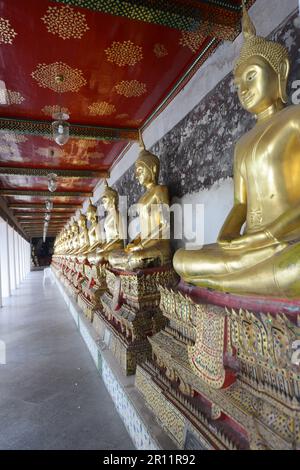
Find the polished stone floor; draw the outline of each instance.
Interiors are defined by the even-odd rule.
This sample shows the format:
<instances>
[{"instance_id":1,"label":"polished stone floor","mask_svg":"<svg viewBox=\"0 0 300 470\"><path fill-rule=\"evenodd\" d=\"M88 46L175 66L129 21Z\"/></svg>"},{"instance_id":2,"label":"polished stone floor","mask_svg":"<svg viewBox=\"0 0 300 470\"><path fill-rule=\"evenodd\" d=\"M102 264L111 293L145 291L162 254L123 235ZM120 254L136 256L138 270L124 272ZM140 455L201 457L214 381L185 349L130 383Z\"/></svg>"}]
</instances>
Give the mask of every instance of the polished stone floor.
<instances>
[{"instance_id":1,"label":"polished stone floor","mask_svg":"<svg viewBox=\"0 0 300 470\"><path fill-rule=\"evenodd\" d=\"M57 287L48 280L43 288L43 272L31 272L9 299L5 299L4 307L0 309L0 340L6 343L6 365L0 364L0 449L133 449L133 444L96 369L94 364Z\"/></svg>"}]
</instances>

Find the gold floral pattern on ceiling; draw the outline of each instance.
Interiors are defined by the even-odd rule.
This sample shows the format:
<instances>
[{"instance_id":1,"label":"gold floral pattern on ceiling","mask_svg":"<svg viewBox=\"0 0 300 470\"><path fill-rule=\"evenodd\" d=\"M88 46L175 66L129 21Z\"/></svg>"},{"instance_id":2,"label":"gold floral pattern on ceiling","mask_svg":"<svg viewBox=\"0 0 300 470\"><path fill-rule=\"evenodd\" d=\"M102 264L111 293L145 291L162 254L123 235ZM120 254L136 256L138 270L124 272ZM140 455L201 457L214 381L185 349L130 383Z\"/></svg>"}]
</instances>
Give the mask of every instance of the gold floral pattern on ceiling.
<instances>
[{"instance_id":1,"label":"gold floral pattern on ceiling","mask_svg":"<svg viewBox=\"0 0 300 470\"><path fill-rule=\"evenodd\" d=\"M9 143L23 143L27 141L28 140L27 137L21 134L17 134L13 132L11 133L6 133L0 134L0 138L1 138L4 140Z\"/></svg>"},{"instance_id":2,"label":"gold floral pattern on ceiling","mask_svg":"<svg viewBox=\"0 0 300 470\"><path fill-rule=\"evenodd\" d=\"M139 127L143 120L141 119L131 119L126 122L127 125L131 127Z\"/></svg>"},{"instance_id":3,"label":"gold floral pattern on ceiling","mask_svg":"<svg viewBox=\"0 0 300 470\"><path fill-rule=\"evenodd\" d=\"M25 99L19 92L5 89L0 89L0 104L3 105L21 104Z\"/></svg>"},{"instance_id":4,"label":"gold floral pattern on ceiling","mask_svg":"<svg viewBox=\"0 0 300 470\"><path fill-rule=\"evenodd\" d=\"M87 84L87 82L83 75L82 71L76 68L73 68L66 64L61 62L57 62L49 64L38 64L36 70L30 74L37 81L39 86L43 88L48 88L55 92L59 93L70 92L78 92L81 87ZM58 80L58 77L62 79Z\"/></svg>"},{"instance_id":5,"label":"gold floral pattern on ceiling","mask_svg":"<svg viewBox=\"0 0 300 470\"><path fill-rule=\"evenodd\" d=\"M129 65L132 66L141 61L143 57L142 48L141 46L136 45L129 40L122 42L113 42L111 46L105 50L106 55L107 57L107 61L114 63L120 67Z\"/></svg>"},{"instance_id":6,"label":"gold floral pattern on ceiling","mask_svg":"<svg viewBox=\"0 0 300 470\"><path fill-rule=\"evenodd\" d=\"M98 141L97 140L89 139L79 139L76 141L76 145L80 148L84 149L89 148L94 148L98 145Z\"/></svg>"},{"instance_id":7,"label":"gold floral pattern on ceiling","mask_svg":"<svg viewBox=\"0 0 300 470\"><path fill-rule=\"evenodd\" d=\"M53 116L53 114L60 112L70 115L71 114L67 107L61 107L58 105L45 105L41 110L43 113L44 114L51 117Z\"/></svg>"},{"instance_id":8,"label":"gold floral pattern on ceiling","mask_svg":"<svg viewBox=\"0 0 300 470\"><path fill-rule=\"evenodd\" d=\"M201 45L205 39L205 37L202 33L198 31L192 32L182 31L181 34L181 38L179 42L180 45L184 47L188 47L194 53L198 51Z\"/></svg>"},{"instance_id":9,"label":"gold floral pattern on ceiling","mask_svg":"<svg viewBox=\"0 0 300 470\"><path fill-rule=\"evenodd\" d=\"M96 102L89 106L89 113L94 116L107 116L112 114L116 112L116 109L114 105L104 101L100 102Z\"/></svg>"},{"instance_id":10,"label":"gold floral pattern on ceiling","mask_svg":"<svg viewBox=\"0 0 300 470\"><path fill-rule=\"evenodd\" d=\"M147 89L146 84L135 80L124 81L124 80L116 85L115 85L116 92L120 95L124 96L128 98L133 97L137 97L141 96L146 93Z\"/></svg>"},{"instance_id":11,"label":"gold floral pattern on ceiling","mask_svg":"<svg viewBox=\"0 0 300 470\"><path fill-rule=\"evenodd\" d=\"M14 39L17 34L17 32L11 27L10 22L10 21L1 17L0 18L0 44L12 44Z\"/></svg>"},{"instance_id":12,"label":"gold floral pattern on ceiling","mask_svg":"<svg viewBox=\"0 0 300 470\"><path fill-rule=\"evenodd\" d=\"M153 48L153 51L157 58L162 58L168 55L168 52L166 48L163 44L156 43Z\"/></svg>"},{"instance_id":13,"label":"gold floral pattern on ceiling","mask_svg":"<svg viewBox=\"0 0 300 470\"><path fill-rule=\"evenodd\" d=\"M56 35L65 40L73 38L77 39L81 39L85 32L89 30L86 20L85 14L79 12L69 6L53 7L49 6L45 15L41 19L44 23L49 33Z\"/></svg>"}]
</instances>

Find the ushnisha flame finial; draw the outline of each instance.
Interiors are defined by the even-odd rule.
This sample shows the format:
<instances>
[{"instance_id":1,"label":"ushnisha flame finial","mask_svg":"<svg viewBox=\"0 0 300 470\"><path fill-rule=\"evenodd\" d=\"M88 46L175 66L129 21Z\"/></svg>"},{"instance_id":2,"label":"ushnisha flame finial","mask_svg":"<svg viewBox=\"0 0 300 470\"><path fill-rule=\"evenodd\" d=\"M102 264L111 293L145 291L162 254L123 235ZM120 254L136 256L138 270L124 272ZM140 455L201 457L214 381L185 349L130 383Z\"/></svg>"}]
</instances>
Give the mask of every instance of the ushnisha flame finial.
<instances>
[{"instance_id":1,"label":"ushnisha flame finial","mask_svg":"<svg viewBox=\"0 0 300 470\"><path fill-rule=\"evenodd\" d=\"M146 150L145 144L143 138L141 130L139 130L139 143L140 147L142 150Z\"/></svg>"},{"instance_id":2,"label":"ushnisha flame finial","mask_svg":"<svg viewBox=\"0 0 300 470\"><path fill-rule=\"evenodd\" d=\"M243 4L242 7L243 11L242 20L242 28L243 34L245 41L246 41L256 36L256 29L251 19L247 9L245 0L243 0Z\"/></svg>"}]
</instances>

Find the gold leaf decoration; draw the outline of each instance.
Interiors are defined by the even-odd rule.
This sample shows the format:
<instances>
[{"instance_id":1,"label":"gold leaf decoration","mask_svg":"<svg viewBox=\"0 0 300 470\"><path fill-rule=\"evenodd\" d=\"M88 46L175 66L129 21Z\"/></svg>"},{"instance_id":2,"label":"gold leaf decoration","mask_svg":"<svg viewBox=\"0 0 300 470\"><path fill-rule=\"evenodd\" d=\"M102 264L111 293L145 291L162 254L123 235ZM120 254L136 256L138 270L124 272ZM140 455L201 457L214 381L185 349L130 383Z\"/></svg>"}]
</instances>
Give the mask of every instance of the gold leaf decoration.
<instances>
[{"instance_id":1,"label":"gold leaf decoration","mask_svg":"<svg viewBox=\"0 0 300 470\"><path fill-rule=\"evenodd\" d=\"M89 28L87 24L85 14L76 11L70 6L53 7L49 6L47 11L45 15L41 19L44 23L49 33L56 35L65 40L71 38L80 39L83 35Z\"/></svg>"},{"instance_id":2,"label":"gold leaf decoration","mask_svg":"<svg viewBox=\"0 0 300 470\"><path fill-rule=\"evenodd\" d=\"M11 26L9 20L3 19L5 18L0 17L0 43L7 44L12 44L12 43L14 39L17 34L13 28Z\"/></svg>"},{"instance_id":3,"label":"gold leaf decoration","mask_svg":"<svg viewBox=\"0 0 300 470\"><path fill-rule=\"evenodd\" d=\"M154 46L153 51L157 58L162 58L168 55L168 52L166 48L163 44L156 43Z\"/></svg>"},{"instance_id":4,"label":"gold leaf decoration","mask_svg":"<svg viewBox=\"0 0 300 470\"><path fill-rule=\"evenodd\" d=\"M110 115L116 112L116 109L114 105L104 101L100 102L96 102L89 106L89 110L90 114L94 116L98 115L99 116Z\"/></svg>"},{"instance_id":5,"label":"gold leaf decoration","mask_svg":"<svg viewBox=\"0 0 300 470\"><path fill-rule=\"evenodd\" d=\"M147 92L146 84L140 82L136 80L132 80L128 81L122 81L118 84L115 86L117 93L124 96L128 98L133 97L138 97L142 95Z\"/></svg>"},{"instance_id":6,"label":"gold leaf decoration","mask_svg":"<svg viewBox=\"0 0 300 470\"><path fill-rule=\"evenodd\" d=\"M0 104L3 105L21 104L25 99L19 92L5 89L0 89Z\"/></svg>"},{"instance_id":7,"label":"gold leaf decoration","mask_svg":"<svg viewBox=\"0 0 300 470\"><path fill-rule=\"evenodd\" d=\"M107 57L107 61L114 63L120 67L129 65L132 66L141 61L143 57L142 48L141 46L136 45L129 40L122 42L113 42L111 46L105 50L106 55Z\"/></svg>"},{"instance_id":8,"label":"gold leaf decoration","mask_svg":"<svg viewBox=\"0 0 300 470\"><path fill-rule=\"evenodd\" d=\"M205 39L204 35L200 32L199 31L193 32L181 31L182 36L179 42L183 47L187 47L194 53L198 51L201 45Z\"/></svg>"},{"instance_id":9,"label":"gold leaf decoration","mask_svg":"<svg viewBox=\"0 0 300 470\"><path fill-rule=\"evenodd\" d=\"M50 64L39 64L34 72L30 75L37 81L39 86L44 88L48 88L58 93L70 92L78 92L81 87L87 83L83 75L81 70L73 68L66 64L61 62L57 62ZM63 80L57 80L57 77L61 77Z\"/></svg>"},{"instance_id":10,"label":"gold leaf decoration","mask_svg":"<svg viewBox=\"0 0 300 470\"><path fill-rule=\"evenodd\" d=\"M9 143L23 143L27 141L28 140L27 137L21 134L17 134L13 132L12 133L8 133L0 134L0 137L4 140Z\"/></svg>"},{"instance_id":11,"label":"gold leaf decoration","mask_svg":"<svg viewBox=\"0 0 300 470\"><path fill-rule=\"evenodd\" d=\"M61 107L58 105L47 105L43 107L41 111L46 115L52 117L53 115L53 114L61 112L69 115L71 114L67 107Z\"/></svg>"},{"instance_id":12,"label":"gold leaf decoration","mask_svg":"<svg viewBox=\"0 0 300 470\"><path fill-rule=\"evenodd\" d=\"M89 139L80 139L76 141L77 146L84 149L89 148L93 148L97 146L98 145L98 141L97 140Z\"/></svg>"}]
</instances>

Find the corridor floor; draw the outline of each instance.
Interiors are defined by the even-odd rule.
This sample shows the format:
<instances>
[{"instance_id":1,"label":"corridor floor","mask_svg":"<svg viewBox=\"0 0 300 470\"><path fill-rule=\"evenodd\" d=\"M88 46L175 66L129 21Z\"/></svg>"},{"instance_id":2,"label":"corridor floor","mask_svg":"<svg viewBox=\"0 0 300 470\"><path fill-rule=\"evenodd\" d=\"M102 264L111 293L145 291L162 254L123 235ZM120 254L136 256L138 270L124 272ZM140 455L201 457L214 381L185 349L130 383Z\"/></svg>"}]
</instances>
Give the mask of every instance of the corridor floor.
<instances>
[{"instance_id":1,"label":"corridor floor","mask_svg":"<svg viewBox=\"0 0 300 470\"><path fill-rule=\"evenodd\" d=\"M48 280L43 288L43 272L31 272L9 299L5 299L4 307L0 309L0 340L6 343L6 365L0 364L0 449L101 449L110 450L134 448L130 438L96 369L94 364L57 287Z\"/></svg>"}]
</instances>

